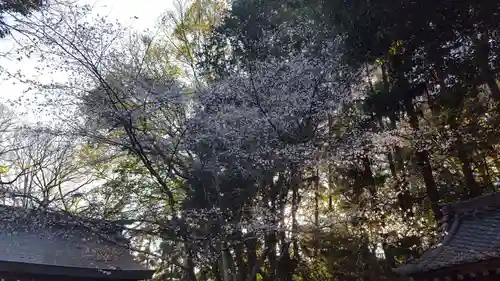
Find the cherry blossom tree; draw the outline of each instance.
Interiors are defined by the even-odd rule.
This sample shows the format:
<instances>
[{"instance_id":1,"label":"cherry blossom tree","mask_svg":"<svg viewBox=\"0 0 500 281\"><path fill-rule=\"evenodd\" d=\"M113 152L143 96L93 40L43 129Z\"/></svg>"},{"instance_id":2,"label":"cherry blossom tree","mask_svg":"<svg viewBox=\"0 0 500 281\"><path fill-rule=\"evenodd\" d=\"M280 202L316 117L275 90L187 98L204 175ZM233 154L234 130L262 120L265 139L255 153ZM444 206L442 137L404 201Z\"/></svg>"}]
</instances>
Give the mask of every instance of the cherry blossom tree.
<instances>
[{"instance_id":1,"label":"cherry blossom tree","mask_svg":"<svg viewBox=\"0 0 500 281\"><path fill-rule=\"evenodd\" d=\"M299 208L319 197L308 199L301 193L314 184L319 191L321 182L316 168L329 159L346 156L339 144L361 143L366 135L349 132L332 139L332 128L328 121L339 116L352 101L359 83L359 73L343 64L339 39L320 41L315 52L292 53L280 56L269 56L262 60L246 61L235 67L235 73L217 81L199 81L194 85L179 80L156 51L151 53L152 39L129 33L121 26L108 23L104 18L88 19L89 7L53 7L44 18L31 18L21 21L28 29L23 33L33 44L31 49L40 57L40 70L49 73L59 72L68 75L61 81L40 82L21 76L22 81L33 85L43 105L62 121L63 126L48 129L52 134L76 136L89 143L90 150L109 158L108 169L100 172L105 183L86 197L95 199L96 203L89 203L85 211L91 214L131 220L130 234L135 238L136 250L147 255L164 275L175 274L192 281L209 279L215 274L222 280L256 280L258 274L268 273L267 280L290 280L302 261L305 249ZM267 47L277 41L273 33L263 32L262 44ZM284 23L283 32L291 27Z\"/></svg>"}]
</instances>

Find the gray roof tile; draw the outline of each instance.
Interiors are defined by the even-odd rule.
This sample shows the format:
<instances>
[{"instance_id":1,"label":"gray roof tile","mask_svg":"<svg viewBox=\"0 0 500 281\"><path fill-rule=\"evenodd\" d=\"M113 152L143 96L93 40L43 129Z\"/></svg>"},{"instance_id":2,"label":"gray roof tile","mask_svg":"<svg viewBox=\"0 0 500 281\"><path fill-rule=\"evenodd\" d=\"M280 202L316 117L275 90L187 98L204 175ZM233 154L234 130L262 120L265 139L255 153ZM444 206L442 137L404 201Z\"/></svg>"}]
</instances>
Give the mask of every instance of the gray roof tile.
<instances>
[{"instance_id":1,"label":"gray roof tile","mask_svg":"<svg viewBox=\"0 0 500 281\"><path fill-rule=\"evenodd\" d=\"M119 233L118 228L109 222L79 218L63 213L37 212L12 207L0 206L0 257L0 262L22 263L47 266L77 268L82 269L126 271L147 271L133 257L127 248L127 242Z\"/></svg>"},{"instance_id":2,"label":"gray roof tile","mask_svg":"<svg viewBox=\"0 0 500 281\"><path fill-rule=\"evenodd\" d=\"M453 224L441 244L426 251L419 259L413 260L404 265L394 269L394 271L401 274L408 275L435 270L442 268L471 263L497 258L500 258L500 193L495 193L464 202L448 206L452 211L453 217Z\"/></svg>"}]
</instances>

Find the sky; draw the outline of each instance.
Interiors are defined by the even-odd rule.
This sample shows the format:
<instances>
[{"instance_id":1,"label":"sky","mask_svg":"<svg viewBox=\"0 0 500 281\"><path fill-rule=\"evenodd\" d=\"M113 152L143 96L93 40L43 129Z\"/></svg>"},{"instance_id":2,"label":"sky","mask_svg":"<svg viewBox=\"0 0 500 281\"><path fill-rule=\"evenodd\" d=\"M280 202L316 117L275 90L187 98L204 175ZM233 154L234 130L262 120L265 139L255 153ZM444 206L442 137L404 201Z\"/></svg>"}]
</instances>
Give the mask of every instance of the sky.
<instances>
[{"instance_id":1,"label":"sky","mask_svg":"<svg viewBox=\"0 0 500 281\"><path fill-rule=\"evenodd\" d=\"M85 4L89 4L94 6L96 12L100 14L106 14L113 18L120 20L123 24L133 24L133 27L138 30L143 30L153 26L160 15L165 11L173 7L174 0L139 0L141 1L133 0L81 0L77 3ZM133 18L137 16L137 19Z\"/></svg>"},{"instance_id":2,"label":"sky","mask_svg":"<svg viewBox=\"0 0 500 281\"><path fill-rule=\"evenodd\" d=\"M88 4L93 6L94 13L107 16L109 21L119 20L125 26L129 26L133 29L140 31L154 27L159 17L166 11L174 8L174 0L77 0L78 5ZM2 73L2 68L10 72L19 71L28 75L36 75L35 69L36 59L34 58L18 61L10 56L8 57L0 56L0 102L9 105L11 101L15 101L21 97L25 100L27 94L23 92L29 86L21 84L13 79L6 79ZM23 119L29 122L38 121L45 116L39 116L34 111L34 106L25 105L23 106L14 105L10 107ZM0 54L6 53L14 48L15 44L14 40L7 38L0 39Z\"/></svg>"}]
</instances>

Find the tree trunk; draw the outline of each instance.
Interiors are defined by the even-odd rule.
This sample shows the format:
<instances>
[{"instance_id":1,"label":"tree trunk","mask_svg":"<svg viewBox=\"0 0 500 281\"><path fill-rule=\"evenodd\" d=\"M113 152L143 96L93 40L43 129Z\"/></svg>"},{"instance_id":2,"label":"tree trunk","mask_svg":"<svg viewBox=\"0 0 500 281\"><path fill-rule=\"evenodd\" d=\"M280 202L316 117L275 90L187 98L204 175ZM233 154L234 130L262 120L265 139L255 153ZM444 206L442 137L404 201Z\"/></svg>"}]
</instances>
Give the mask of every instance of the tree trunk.
<instances>
[{"instance_id":1,"label":"tree trunk","mask_svg":"<svg viewBox=\"0 0 500 281\"><path fill-rule=\"evenodd\" d=\"M480 33L481 38L476 38L472 41L474 41L475 49L476 61L480 69L480 73L484 82L488 87L495 101L500 101L500 90L497 83L495 75L491 68L489 64L490 49L488 45L489 36L488 36L487 32Z\"/></svg>"},{"instance_id":2,"label":"tree trunk","mask_svg":"<svg viewBox=\"0 0 500 281\"><path fill-rule=\"evenodd\" d=\"M391 172L394 179L394 189L397 194L397 198L399 207L400 207L404 217L409 216L413 217L412 204L412 199L407 187L404 177L405 166L403 161L401 148L397 145L393 145L393 151L388 151L388 159ZM384 62L381 67L382 75L382 80L385 92L389 93L390 89L387 71L387 66ZM396 112L393 111L388 113L390 122L388 127L392 130L397 130L396 117ZM403 172L402 179L399 173Z\"/></svg>"},{"instance_id":3,"label":"tree trunk","mask_svg":"<svg viewBox=\"0 0 500 281\"><path fill-rule=\"evenodd\" d=\"M291 237L293 245L293 257L295 260L299 260L299 256L298 235L298 226L297 215L299 200L299 183L300 179L298 173L295 169L292 169L292 204L291 208L292 222L292 232Z\"/></svg>"},{"instance_id":4,"label":"tree trunk","mask_svg":"<svg viewBox=\"0 0 500 281\"><path fill-rule=\"evenodd\" d=\"M442 216L442 213L439 206L439 195L436 184L433 177L431 163L430 165L429 154L427 150L417 152L418 163L419 162L426 187L426 193L431 205L434 215L437 220L440 220Z\"/></svg>"},{"instance_id":5,"label":"tree trunk","mask_svg":"<svg viewBox=\"0 0 500 281\"><path fill-rule=\"evenodd\" d=\"M220 267L220 262L218 261L212 266L213 270L212 270L215 276L215 281L223 281L221 276Z\"/></svg>"},{"instance_id":6,"label":"tree trunk","mask_svg":"<svg viewBox=\"0 0 500 281\"><path fill-rule=\"evenodd\" d=\"M390 268L395 268L397 265L395 259L394 251L392 246L389 246L386 241L383 241L382 246L384 253L385 257Z\"/></svg>"},{"instance_id":7,"label":"tree trunk","mask_svg":"<svg viewBox=\"0 0 500 281\"><path fill-rule=\"evenodd\" d=\"M269 262L270 267L268 271L267 272L269 280L276 280L277 270L277 259L276 248L277 242L276 235L273 230L269 235L267 235L265 247L269 249L267 256L267 258Z\"/></svg>"},{"instance_id":8,"label":"tree trunk","mask_svg":"<svg viewBox=\"0 0 500 281\"><path fill-rule=\"evenodd\" d=\"M462 172L464 175L465 182L469 191L468 198L467 199L473 198L478 196L482 193L480 188L477 183L474 177L473 172L469 158L464 148L464 144L462 138L460 134L456 133L456 137L457 139L456 144L456 148L458 153L458 157L462 163L461 168Z\"/></svg>"},{"instance_id":9,"label":"tree trunk","mask_svg":"<svg viewBox=\"0 0 500 281\"><path fill-rule=\"evenodd\" d=\"M332 145L333 135L333 116L329 114L328 117L328 125L329 143L328 148L329 150L327 154L328 156L328 209L331 210L333 209L333 205L334 183L334 174L333 176L334 171L333 162L331 158L332 154L331 150L333 149L333 143Z\"/></svg>"},{"instance_id":10,"label":"tree trunk","mask_svg":"<svg viewBox=\"0 0 500 281\"><path fill-rule=\"evenodd\" d=\"M462 137L459 131L460 127L459 126L461 120L459 119L460 113L463 108L463 101L466 95L460 92L451 92L446 88L445 79L446 77L442 70L442 66L444 65L442 58L436 58L436 73L440 87L441 95L446 98L450 98L451 102L448 106L450 107L451 113L447 121L450 126L451 132L456 140L454 145L458 155L458 157L462 164L461 169L465 179L466 187L469 191L466 198L472 198L481 194L481 190L477 184L474 177L473 172L469 158L465 149L465 145Z\"/></svg>"},{"instance_id":11,"label":"tree trunk","mask_svg":"<svg viewBox=\"0 0 500 281\"><path fill-rule=\"evenodd\" d=\"M495 151L495 156L493 162L495 167L497 171L500 171L500 157L498 157L498 153L496 152Z\"/></svg>"},{"instance_id":12,"label":"tree trunk","mask_svg":"<svg viewBox=\"0 0 500 281\"><path fill-rule=\"evenodd\" d=\"M220 256L219 263L220 261L220 265L219 267L221 272L222 280L225 281L231 281L230 278L229 266L227 258L225 252L222 248L221 242L220 244L219 242L218 248L218 252Z\"/></svg>"},{"instance_id":13,"label":"tree trunk","mask_svg":"<svg viewBox=\"0 0 500 281\"><path fill-rule=\"evenodd\" d=\"M431 207L435 217L438 222L441 218L443 216L439 206L439 202L440 196L433 175L429 154L427 150L417 150L416 154L417 162L421 171L424 181L426 188L426 194L430 202ZM413 130L418 131L419 129L418 119L412 103L410 100L407 100L406 105L406 109L409 116L410 127L411 126Z\"/></svg>"},{"instance_id":14,"label":"tree trunk","mask_svg":"<svg viewBox=\"0 0 500 281\"><path fill-rule=\"evenodd\" d=\"M387 154L387 156L392 177L396 180L399 178L397 173L396 166L394 160L393 154L390 150Z\"/></svg>"},{"instance_id":15,"label":"tree trunk","mask_svg":"<svg viewBox=\"0 0 500 281\"><path fill-rule=\"evenodd\" d=\"M397 171L404 171L405 168L403 158L403 154L401 149L399 146L395 145L394 148L394 152L396 168ZM390 122L390 126L391 130L396 130L397 128L396 121L396 117L394 113L389 116Z\"/></svg>"},{"instance_id":16,"label":"tree trunk","mask_svg":"<svg viewBox=\"0 0 500 281\"><path fill-rule=\"evenodd\" d=\"M251 238L253 239L249 239L246 243L246 246L248 258L248 263L247 270L248 268L247 276L248 276L252 274L252 270L257 266L257 239L255 238ZM255 274L254 276L250 276L250 280L248 281L257 281L257 277Z\"/></svg>"},{"instance_id":17,"label":"tree trunk","mask_svg":"<svg viewBox=\"0 0 500 281\"><path fill-rule=\"evenodd\" d=\"M314 183L315 186L314 207L314 257L318 256L319 246L320 233L319 212L320 191L319 174L317 170L316 171L316 179Z\"/></svg>"},{"instance_id":18,"label":"tree trunk","mask_svg":"<svg viewBox=\"0 0 500 281\"><path fill-rule=\"evenodd\" d=\"M362 158L363 166L363 175L366 186L369 192L371 197L370 200L372 203L375 203L377 198L377 193L375 179L374 179L369 158L367 156Z\"/></svg>"},{"instance_id":19,"label":"tree trunk","mask_svg":"<svg viewBox=\"0 0 500 281\"><path fill-rule=\"evenodd\" d=\"M459 131L458 122L461 120L457 120L456 114L451 114L448 121L450 128L455 139L456 139L454 147L457 153L459 159L461 163L461 169L464 176L465 183L468 193L464 199L468 199L476 197L480 195L482 191L475 179L473 174L473 170L466 148L462 137Z\"/></svg>"},{"instance_id":20,"label":"tree trunk","mask_svg":"<svg viewBox=\"0 0 500 281\"><path fill-rule=\"evenodd\" d=\"M271 222L272 226L265 238L265 248L269 249L267 256L269 263L270 267L267 273L270 280L275 280L277 272L277 254L276 250L277 242L277 234L275 228L278 224L278 220L276 218L277 211L278 211L276 207L277 195L279 187L278 188L279 183L277 184L271 184L270 192L268 200L271 206L271 213L272 217Z\"/></svg>"},{"instance_id":21,"label":"tree trunk","mask_svg":"<svg viewBox=\"0 0 500 281\"><path fill-rule=\"evenodd\" d=\"M237 267L238 280L244 281L247 275L247 269L246 265L247 265L244 259L244 247L242 240L243 236L240 230L237 234L238 240L238 241L234 247L235 253L236 268Z\"/></svg>"},{"instance_id":22,"label":"tree trunk","mask_svg":"<svg viewBox=\"0 0 500 281\"><path fill-rule=\"evenodd\" d=\"M479 165L479 169L481 174L482 180L484 187L488 189L493 188L493 183L490 174L489 169L487 164L487 160L485 155L481 155L481 160Z\"/></svg>"},{"instance_id":23,"label":"tree trunk","mask_svg":"<svg viewBox=\"0 0 500 281\"><path fill-rule=\"evenodd\" d=\"M228 265L230 276L232 281L237 281L237 278L236 265L234 261L233 257L230 250L229 251L228 245L225 245L226 249L224 251L225 257Z\"/></svg>"},{"instance_id":24,"label":"tree trunk","mask_svg":"<svg viewBox=\"0 0 500 281\"><path fill-rule=\"evenodd\" d=\"M190 281L197 281L197 278L195 272L195 265L192 258L192 253L191 249L187 246L185 246L186 251L187 255L186 262L186 270Z\"/></svg>"},{"instance_id":25,"label":"tree trunk","mask_svg":"<svg viewBox=\"0 0 500 281\"><path fill-rule=\"evenodd\" d=\"M385 90L387 94L388 93L390 89L388 76L387 71L388 73L387 66L387 62L383 62L381 66L382 80L383 85Z\"/></svg>"}]
</instances>

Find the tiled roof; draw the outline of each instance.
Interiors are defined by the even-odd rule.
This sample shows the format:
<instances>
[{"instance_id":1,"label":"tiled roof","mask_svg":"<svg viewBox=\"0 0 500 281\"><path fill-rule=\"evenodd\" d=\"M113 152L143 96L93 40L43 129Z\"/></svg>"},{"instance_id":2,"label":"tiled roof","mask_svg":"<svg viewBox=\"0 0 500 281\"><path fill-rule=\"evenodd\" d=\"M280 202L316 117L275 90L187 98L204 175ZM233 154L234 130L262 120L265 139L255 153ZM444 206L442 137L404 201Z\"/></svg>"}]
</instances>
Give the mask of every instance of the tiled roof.
<instances>
[{"instance_id":1,"label":"tiled roof","mask_svg":"<svg viewBox=\"0 0 500 281\"><path fill-rule=\"evenodd\" d=\"M444 238L441 244L427 251L418 259L411 261L404 265L394 269L394 271L400 274L407 275L430 271L453 266L473 263L496 258L500 258L500 193L496 193L452 205L447 206L448 210L453 220L447 234Z\"/></svg>"},{"instance_id":2,"label":"tiled roof","mask_svg":"<svg viewBox=\"0 0 500 281\"><path fill-rule=\"evenodd\" d=\"M127 242L119 233L118 227L109 222L94 220L88 220L61 213L31 211L12 207L0 206L0 256L0 263L28 264L53 269L47 270L53 274L57 273L57 268L71 269L86 270L90 272L100 272L105 277L117 272L142 272L149 276L153 275L133 259L127 247Z\"/></svg>"}]
</instances>

